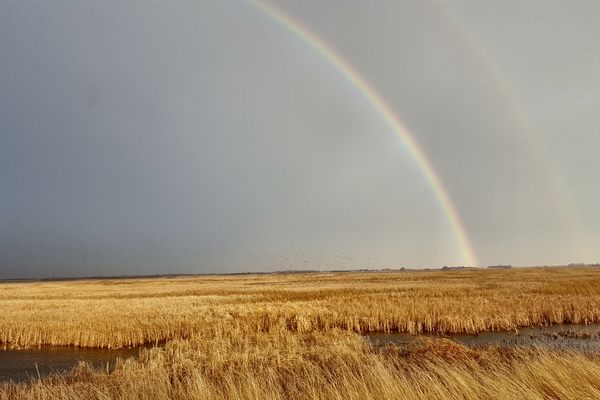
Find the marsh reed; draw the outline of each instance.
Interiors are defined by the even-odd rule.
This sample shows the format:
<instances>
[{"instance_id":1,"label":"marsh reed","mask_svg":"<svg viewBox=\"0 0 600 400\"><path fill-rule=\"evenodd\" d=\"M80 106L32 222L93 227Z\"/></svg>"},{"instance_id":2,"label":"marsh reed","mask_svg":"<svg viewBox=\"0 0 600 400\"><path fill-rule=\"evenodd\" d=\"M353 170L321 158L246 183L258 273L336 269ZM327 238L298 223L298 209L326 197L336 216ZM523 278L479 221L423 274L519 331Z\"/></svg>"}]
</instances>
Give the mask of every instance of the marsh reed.
<instances>
[{"instance_id":1,"label":"marsh reed","mask_svg":"<svg viewBox=\"0 0 600 400\"><path fill-rule=\"evenodd\" d=\"M337 273L194 277L118 280L89 280L58 282L12 283L0 284L0 343L9 347L25 347L47 345L71 345L87 347L124 347L188 337L221 326L238 326L248 332L277 332L283 330L302 333L344 330L360 333L379 331L417 333L472 333L494 330L514 330L520 327L565 323L594 323L600 321L600 268L531 268L527 269L360 273Z\"/></svg>"}]
</instances>

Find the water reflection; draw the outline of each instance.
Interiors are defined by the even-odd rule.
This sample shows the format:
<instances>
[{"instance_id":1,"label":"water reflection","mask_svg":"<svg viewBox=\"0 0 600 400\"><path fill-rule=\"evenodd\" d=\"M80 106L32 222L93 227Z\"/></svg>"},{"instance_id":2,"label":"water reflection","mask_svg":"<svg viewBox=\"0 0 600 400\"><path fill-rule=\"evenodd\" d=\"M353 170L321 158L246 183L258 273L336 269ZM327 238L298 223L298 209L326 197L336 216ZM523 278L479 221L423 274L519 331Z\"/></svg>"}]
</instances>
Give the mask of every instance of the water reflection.
<instances>
[{"instance_id":1,"label":"water reflection","mask_svg":"<svg viewBox=\"0 0 600 400\"><path fill-rule=\"evenodd\" d=\"M94 367L112 371L115 367L118 358L125 359L138 356L143 346L126 349L101 349L58 346L48 346L46 347L22 350L0 350L0 381L7 381L22 382L45 377L52 373L63 373L69 371L81 361L86 361Z\"/></svg>"}]
</instances>

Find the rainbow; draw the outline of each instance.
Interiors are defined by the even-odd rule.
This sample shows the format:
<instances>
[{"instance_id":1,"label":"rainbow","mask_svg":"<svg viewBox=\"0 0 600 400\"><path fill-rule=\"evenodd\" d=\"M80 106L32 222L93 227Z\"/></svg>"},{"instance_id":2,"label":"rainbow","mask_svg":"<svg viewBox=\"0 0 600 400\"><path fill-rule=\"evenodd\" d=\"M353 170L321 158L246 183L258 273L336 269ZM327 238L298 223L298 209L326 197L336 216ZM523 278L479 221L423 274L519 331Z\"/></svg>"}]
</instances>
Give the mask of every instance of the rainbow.
<instances>
[{"instance_id":1,"label":"rainbow","mask_svg":"<svg viewBox=\"0 0 600 400\"><path fill-rule=\"evenodd\" d=\"M473 248L464 226L454 205L438 174L408 129L396 115L391 107L367 80L351 65L322 40L290 16L277 9L273 6L259 1L250 0L248 3L275 22L306 43L310 48L327 61L360 93L364 96L369 103L379 114L399 139L414 161L428 183L445 215L462 254L462 258L465 265L474 266L478 265Z\"/></svg>"},{"instance_id":2,"label":"rainbow","mask_svg":"<svg viewBox=\"0 0 600 400\"><path fill-rule=\"evenodd\" d=\"M509 114L516 124L517 132L521 133L528 144L532 159L546 175L545 184L549 192L548 201L554 202L557 216L568 239L568 244L576 257L591 257L589 244L581 226L581 218L571 200L563 177L558 173L552 171L553 157L541 130L536 124L528 109L527 105L521 97L518 89L505 71L479 38L461 19L460 15L449 2L435 0L434 4L439 16L445 20L455 31L460 38L460 42L468 49L487 75L491 88L500 99L502 99Z\"/></svg>"}]
</instances>

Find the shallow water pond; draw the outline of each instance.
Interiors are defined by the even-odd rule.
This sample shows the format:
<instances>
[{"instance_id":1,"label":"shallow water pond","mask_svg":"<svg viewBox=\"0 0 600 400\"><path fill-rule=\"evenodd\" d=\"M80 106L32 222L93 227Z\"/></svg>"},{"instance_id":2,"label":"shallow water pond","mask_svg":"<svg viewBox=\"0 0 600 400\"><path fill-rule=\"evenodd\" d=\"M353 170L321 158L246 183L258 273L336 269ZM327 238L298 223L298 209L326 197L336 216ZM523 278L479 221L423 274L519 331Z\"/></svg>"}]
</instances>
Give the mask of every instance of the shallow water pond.
<instances>
[{"instance_id":1,"label":"shallow water pond","mask_svg":"<svg viewBox=\"0 0 600 400\"><path fill-rule=\"evenodd\" d=\"M531 346L551 348L570 349L593 352L600 352L600 324L581 325L577 324L560 324L550 326L521 328L516 331L492 332L484 332L476 335L460 334L439 335L431 334L423 334L417 335L401 333L373 333L365 335L372 343L379 344L393 343L400 345L408 345L420 337L437 338L446 338L468 346L478 346L495 345L512 347L517 346Z\"/></svg>"},{"instance_id":2,"label":"shallow water pond","mask_svg":"<svg viewBox=\"0 0 600 400\"><path fill-rule=\"evenodd\" d=\"M143 346L124 349L101 349L60 346L47 346L45 347L21 350L0 350L0 382L5 381L23 382L47 376L52 373L62 373L67 372L77 365L80 361L86 361L94 367L112 371L115 367L117 359L125 359L138 356Z\"/></svg>"}]
</instances>

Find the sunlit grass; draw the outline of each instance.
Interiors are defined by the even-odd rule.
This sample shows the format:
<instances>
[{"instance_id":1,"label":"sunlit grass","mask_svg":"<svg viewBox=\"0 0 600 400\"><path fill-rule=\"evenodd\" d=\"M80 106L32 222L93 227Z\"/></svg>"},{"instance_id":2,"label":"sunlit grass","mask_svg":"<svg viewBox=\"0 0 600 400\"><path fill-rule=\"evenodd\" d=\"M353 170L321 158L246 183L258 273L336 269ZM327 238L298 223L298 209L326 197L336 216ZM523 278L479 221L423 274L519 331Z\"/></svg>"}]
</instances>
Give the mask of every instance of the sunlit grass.
<instances>
[{"instance_id":1,"label":"sunlit grass","mask_svg":"<svg viewBox=\"0 0 600 400\"><path fill-rule=\"evenodd\" d=\"M113 373L93 371L82 365L69 376L52 378L27 384L0 386L0 399L169 399L510 399L587 399L600 398L600 360L597 356L544 350L490 348L470 349L446 340L423 341L405 349L394 347L375 348L357 334L336 330L301 334L285 331L274 333L248 333L239 329L227 330L215 329L209 334L171 341L164 347L146 351L139 360L121 363Z\"/></svg>"},{"instance_id":2,"label":"sunlit grass","mask_svg":"<svg viewBox=\"0 0 600 400\"><path fill-rule=\"evenodd\" d=\"M261 331L325 332L336 328L358 332L381 331L452 333L497 330L513 330L518 327L562 323L591 323L600 321L600 269L592 268L576 269L555 269L436 271L422 272L268 275L126 280L116 281L85 281L0 284L0 341L7 346L71 345L93 347L123 347L187 337L204 332L214 326L235 324L250 332Z\"/></svg>"},{"instance_id":3,"label":"sunlit grass","mask_svg":"<svg viewBox=\"0 0 600 400\"><path fill-rule=\"evenodd\" d=\"M527 399L600 398L600 356L567 351L492 347L471 349L446 340L422 340L408 347L376 347L358 334L370 331L431 332L476 332L488 330L510 330L523 326L563 323L588 323L600 321L600 269L591 268L559 269L485 270L366 273L343 273L166 278L106 281L102 280L0 284L0 339L6 347L24 347L50 344L96 347L120 347L166 340L166 345L142 352L141 358L120 363L113 372L94 371L82 365L69 374L30 383L0 385L0 400L11 399L344 399Z\"/></svg>"}]
</instances>

